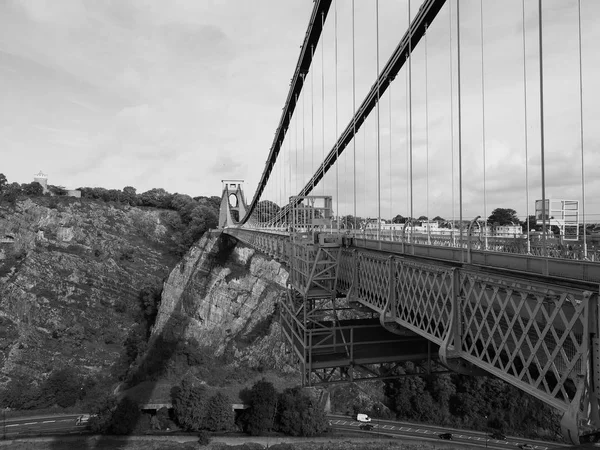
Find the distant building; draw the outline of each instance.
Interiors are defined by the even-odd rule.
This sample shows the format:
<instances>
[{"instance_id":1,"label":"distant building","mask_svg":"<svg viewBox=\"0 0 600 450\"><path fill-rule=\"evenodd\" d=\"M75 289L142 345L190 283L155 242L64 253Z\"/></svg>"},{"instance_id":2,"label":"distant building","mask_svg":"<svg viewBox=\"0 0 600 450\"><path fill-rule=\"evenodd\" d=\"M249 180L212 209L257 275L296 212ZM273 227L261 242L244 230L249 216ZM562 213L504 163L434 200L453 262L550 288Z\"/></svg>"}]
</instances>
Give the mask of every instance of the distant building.
<instances>
[{"instance_id":1,"label":"distant building","mask_svg":"<svg viewBox=\"0 0 600 450\"><path fill-rule=\"evenodd\" d=\"M44 174L40 169L39 173L34 175L34 182L38 182L42 187L43 188L43 192L45 195L48 191L47 183L48 179L48 178L47 174Z\"/></svg>"},{"instance_id":2,"label":"distant building","mask_svg":"<svg viewBox=\"0 0 600 450\"><path fill-rule=\"evenodd\" d=\"M42 186L43 190L43 194L50 193L51 197L55 195L54 193L49 191L48 186L48 175L40 171L39 173L34 175L34 182L38 182ZM81 191L74 189L66 189L66 196L78 198L81 198Z\"/></svg>"}]
</instances>

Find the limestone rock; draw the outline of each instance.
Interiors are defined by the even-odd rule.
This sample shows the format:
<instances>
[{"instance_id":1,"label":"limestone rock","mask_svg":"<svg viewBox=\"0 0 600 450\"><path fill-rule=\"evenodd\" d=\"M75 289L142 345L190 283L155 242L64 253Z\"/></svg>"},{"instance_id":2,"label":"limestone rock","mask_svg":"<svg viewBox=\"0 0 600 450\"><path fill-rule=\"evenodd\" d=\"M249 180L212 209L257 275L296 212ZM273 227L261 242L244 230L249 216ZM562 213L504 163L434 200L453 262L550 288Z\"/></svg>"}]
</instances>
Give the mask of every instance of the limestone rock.
<instances>
[{"instance_id":1,"label":"limestone rock","mask_svg":"<svg viewBox=\"0 0 600 450\"><path fill-rule=\"evenodd\" d=\"M138 314L138 291L146 285L160 286L178 259L174 252L176 243L171 241L161 221L161 211L150 208L134 208L83 199L65 199L52 207L46 198L21 200L14 205L0 204L0 236L14 235L14 242L0 245L0 380L0 386L13 377L22 376L33 381L42 379L51 370L68 365L79 367L82 371L107 370L123 349L122 345Z\"/></svg>"},{"instance_id":2,"label":"limestone rock","mask_svg":"<svg viewBox=\"0 0 600 450\"><path fill-rule=\"evenodd\" d=\"M279 263L227 237L219 237L219 233L213 232L204 236L183 258L173 270L164 285L160 308L153 332L154 337L160 336L169 341L195 339L201 346L212 349L215 356L222 356L226 350L234 355L234 363L257 369L267 367L287 371L293 370L285 354L284 344L278 324L273 319L276 304L285 293L288 272Z\"/></svg>"}]
</instances>

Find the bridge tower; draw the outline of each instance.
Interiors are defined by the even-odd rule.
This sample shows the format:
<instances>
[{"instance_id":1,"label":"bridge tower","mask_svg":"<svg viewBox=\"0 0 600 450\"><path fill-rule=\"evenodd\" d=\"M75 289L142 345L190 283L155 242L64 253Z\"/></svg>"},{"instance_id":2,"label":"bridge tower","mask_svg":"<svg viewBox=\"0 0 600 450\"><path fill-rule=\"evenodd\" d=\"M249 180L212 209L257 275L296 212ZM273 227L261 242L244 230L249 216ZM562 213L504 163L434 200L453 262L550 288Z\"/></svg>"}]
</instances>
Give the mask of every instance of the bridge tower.
<instances>
[{"instance_id":1,"label":"bridge tower","mask_svg":"<svg viewBox=\"0 0 600 450\"><path fill-rule=\"evenodd\" d=\"M222 180L222 196L220 208L218 228L223 228L237 224L246 214L248 207L246 203L243 191L243 180ZM237 213L237 217L232 216L232 211Z\"/></svg>"}]
</instances>

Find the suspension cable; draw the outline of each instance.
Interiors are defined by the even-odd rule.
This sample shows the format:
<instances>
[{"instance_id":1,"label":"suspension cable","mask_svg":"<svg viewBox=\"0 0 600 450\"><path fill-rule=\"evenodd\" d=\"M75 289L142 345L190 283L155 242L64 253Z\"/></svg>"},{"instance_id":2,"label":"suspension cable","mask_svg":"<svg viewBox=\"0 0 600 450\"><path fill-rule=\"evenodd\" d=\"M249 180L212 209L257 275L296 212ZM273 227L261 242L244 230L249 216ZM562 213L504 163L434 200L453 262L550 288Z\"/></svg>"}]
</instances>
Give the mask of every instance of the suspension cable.
<instances>
[{"instance_id":1,"label":"suspension cable","mask_svg":"<svg viewBox=\"0 0 600 450\"><path fill-rule=\"evenodd\" d=\"M406 101L405 116L406 142L406 209L405 214L410 217L410 194L409 196L410 188L409 163L410 143L408 135L409 133L409 104L408 100L409 96L409 81L408 70L405 75L405 97ZM408 65L408 53L405 59L407 67Z\"/></svg>"},{"instance_id":2,"label":"suspension cable","mask_svg":"<svg viewBox=\"0 0 600 450\"><path fill-rule=\"evenodd\" d=\"M539 66L540 88L540 123L541 175L542 205L542 234L543 256L547 256L546 233L547 228L546 225L547 221L545 216L549 213L546 210L545 175L545 157L544 134L544 114L543 91L543 47L542 16L542 4L541 0L538 0L539 39Z\"/></svg>"},{"instance_id":3,"label":"suspension cable","mask_svg":"<svg viewBox=\"0 0 600 450\"><path fill-rule=\"evenodd\" d=\"M302 175L304 178L305 170L305 155L306 151L305 146L305 89L303 88L302 91L302 171ZM305 74L302 74L303 84L304 88L305 80ZM301 186L305 182L301 181Z\"/></svg>"},{"instance_id":4,"label":"suspension cable","mask_svg":"<svg viewBox=\"0 0 600 450\"><path fill-rule=\"evenodd\" d=\"M392 166L393 168L392 159L392 85L391 82L388 88L389 108L389 184L390 188L389 211L389 215L391 221L393 218L393 200L392 177ZM392 227L390 227L390 240L392 240Z\"/></svg>"},{"instance_id":5,"label":"suspension cable","mask_svg":"<svg viewBox=\"0 0 600 450\"><path fill-rule=\"evenodd\" d=\"M310 172L314 172L314 71L311 66L310 72L311 76L311 157ZM314 45L311 45L311 60L314 60ZM314 189L314 179L312 188Z\"/></svg>"},{"instance_id":6,"label":"suspension cable","mask_svg":"<svg viewBox=\"0 0 600 450\"><path fill-rule=\"evenodd\" d=\"M529 205L530 205L529 183L528 156L528 123L527 100L527 76L526 53L525 4L525 0L522 0L522 30L523 52L523 75L524 97L524 120L525 128L524 126L525 138L525 172L526 194L526 221L527 231L526 229L527 237L527 253L531 254L530 225L529 221L530 215Z\"/></svg>"},{"instance_id":7,"label":"suspension cable","mask_svg":"<svg viewBox=\"0 0 600 450\"><path fill-rule=\"evenodd\" d=\"M366 126L367 124L366 119L363 128L363 178L364 196L363 200L364 202L365 210L366 212L367 202L367 186L366 153L367 153L366 146Z\"/></svg>"},{"instance_id":8,"label":"suspension cable","mask_svg":"<svg viewBox=\"0 0 600 450\"><path fill-rule=\"evenodd\" d=\"M409 128L410 156L410 165L409 163L410 171L410 214L411 220L414 216L413 203L413 144L412 121L412 31L410 26L411 16L411 1L408 0L408 11L409 33L409 49L408 53L409 61L408 71L409 81L409 118L410 124ZM412 232L411 237L412 239Z\"/></svg>"},{"instance_id":9,"label":"suspension cable","mask_svg":"<svg viewBox=\"0 0 600 450\"><path fill-rule=\"evenodd\" d=\"M335 76L335 127L336 145L335 143L336 151L336 162L339 157L339 150L337 136L338 138L338 45L337 12L337 0L334 0L334 54ZM336 223L337 232L339 233L340 227L339 190L339 164L336 164L336 169L335 173L336 177L336 214L337 218Z\"/></svg>"},{"instance_id":10,"label":"suspension cable","mask_svg":"<svg viewBox=\"0 0 600 450\"><path fill-rule=\"evenodd\" d=\"M298 191L298 113L294 114L295 122L295 166L294 173L295 177L294 182L294 192L297 193ZM296 93L295 99L295 103L297 106L298 100L298 96Z\"/></svg>"},{"instance_id":11,"label":"suspension cable","mask_svg":"<svg viewBox=\"0 0 600 450\"><path fill-rule=\"evenodd\" d=\"M454 98L453 91L454 85L453 76L452 31L452 0L449 3L449 46L450 78L450 116L451 148L451 177L452 193L451 197L452 211L452 223L451 234L454 245L455 243L455 221L456 217L455 212L455 158L454 151L455 153L454 142Z\"/></svg>"},{"instance_id":12,"label":"suspension cable","mask_svg":"<svg viewBox=\"0 0 600 450\"><path fill-rule=\"evenodd\" d=\"M324 61L324 38L321 42L321 66L322 70L321 77L322 116L322 170L324 173L325 155L325 114L324 75L325 70ZM322 180L322 184L323 196L325 193L325 181L324 176ZM322 30L324 30L324 12L321 16L322 26Z\"/></svg>"},{"instance_id":13,"label":"suspension cable","mask_svg":"<svg viewBox=\"0 0 600 450\"><path fill-rule=\"evenodd\" d=\"M431 244L430 226L429 207L429 130L428 126L429 122L428 103L428 24L425 24L424 42L425 60L425 108L426 122L425 126L426 136L426 205L427 227L427 234L428 244Z\"/></svg>"},{"instance_id":14,"label":"suspension cable","mask_svg":"<svg viewBox=\"0 0 600 450\"><path fill-rule=\"evenodd\" d=\"M292 192L292 184L291 186L292 180L292 174L291 153L291 135L288 141L288 158L289 178L289 186L288 197L290 197ZM290 112L289 122L291 125L291 114Z\"/></svg>"},{"instance_id":15,"label":"suspension cable","mask_svg":"<svg viewBox=\"0 0 600 450\"><path fill-rule=\"evenodd\" d=\"M355 0L352 0L352 84L353 94L352 98L353 104L353 114L356 114L356 89L355 72L356 68L355 59ZM354 160L353 169L353 185L354 207L353 213L354 217L354 229L356 230L357 221L356 217L357 213L357 204L356 181L356 121L353 121L353 162Z\"/></svg>"},{"instance_id":16,"label":"suspension cable","mask_svg":"<svg viewBox=\"0 0 600 450\"><path fill-rule=\"evenodd\" d=\"M483 6L483 2L480 2L480 22L481 44L481 84L482 106L482 143L483 165L483 191L484 221L484 241L485 250L488 249L487 215L486 177L486 133L485 110L485 76L484 53L484 29Z\"/></svg>"},{"instance_id":17,"label":"suspension cable","mask_svg":"<svg viewBox=\"0 0 600 450\"><path fill-rule=\"evenodd\" d=\"M459 179L459 221L460 227L459 232L461 249L463 244L463 208L462 175L462 126L461 103L461 82L460 35L460 2L457 1L456 21L457 23L457 92L458 114L458 169L459 171L458 175Z\"/></svg>"},{"instance_id":18,"label":"suspension cable","mask_svg":"<svg viewBox=\"0 0 600 450\"><path fill-rule=\"evenodd\" d=\"M586 199L585 184L584 146L584 134L583 111L583 86L582 63L582 41L581 18L581 0L578 0L578 42L579 64L579 84L580 106L580 135L581 157L582 202L582 212L583 234L583 242L584 258L587 259L587 249L586 226L585 203Z\"/></svg>"},{"instance_id":19,"label":"suspension cable","mask_svg":"<svg viewBox=\"0 0 600 450\"><path fill-rule=\"evenodd\" d=\"M377 240L380 241L381 219L381 187L380 176L381 168L380 145L380 94L379 83L378 81L377 92L377 142L376 140L377 146L377 211L378 215L377 232ZM376 0L375 4L376 6L376 69L377 73L375 77L379 77L379 0Z\"/></svg>"}]
</instances>

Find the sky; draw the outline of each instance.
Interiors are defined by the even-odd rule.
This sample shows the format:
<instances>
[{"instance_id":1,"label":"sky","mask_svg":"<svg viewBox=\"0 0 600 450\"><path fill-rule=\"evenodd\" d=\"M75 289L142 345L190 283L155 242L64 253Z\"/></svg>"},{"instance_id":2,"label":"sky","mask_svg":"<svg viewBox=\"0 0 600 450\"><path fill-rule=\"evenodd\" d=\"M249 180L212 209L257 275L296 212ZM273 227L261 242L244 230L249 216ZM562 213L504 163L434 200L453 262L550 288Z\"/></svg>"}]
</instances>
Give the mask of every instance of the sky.
<instances>
[{"instance_id":1,"label":"sky","mask_svg":"<svg viewBox=\"0 0 600 450\"><path fill-rule=\"evenodd\" d=\"M155 187L191 195L221 195L221 179L244 179L247 197L251 197L260 179L288 91L313 6L310 0L174 0L0 0L0 170L10 181L29 182L40 169L48 175L50 184L74 188L85 186L112 188L135 186L140 193ZM541 195L540 85L537 1L525 0L525 57L523 59L522 0L460 0L461 67L461 181L459 171L456 0L447 3L411 56L411 103L407 102L407 70L403 69L380 100L379 125L374 111L340 160L316 191L332 195L338 213L388 217L397 215L459 216L459 181L462 183L463 217L488 216L495 207L511 207L523 218ZM361 0L354 2L355 32L352 36L352 1L334 0L315 60L266 194L280 205L302 188L353 115L353 96L358 106L406 29L409 16L408 0L379 0ZM586 190L586 217L600 223L600 101L600 48L600 1L581 0L583 123L580 118L577 0L543 0L544 136L545 197L581 200ZM410 16L414 17L421 1L410 1ZM412 140L406 123L412 121ZM482 56L481 17L484 31Z\"/></svg>"}]
</instances>

